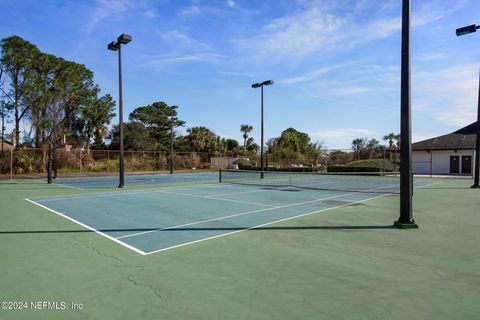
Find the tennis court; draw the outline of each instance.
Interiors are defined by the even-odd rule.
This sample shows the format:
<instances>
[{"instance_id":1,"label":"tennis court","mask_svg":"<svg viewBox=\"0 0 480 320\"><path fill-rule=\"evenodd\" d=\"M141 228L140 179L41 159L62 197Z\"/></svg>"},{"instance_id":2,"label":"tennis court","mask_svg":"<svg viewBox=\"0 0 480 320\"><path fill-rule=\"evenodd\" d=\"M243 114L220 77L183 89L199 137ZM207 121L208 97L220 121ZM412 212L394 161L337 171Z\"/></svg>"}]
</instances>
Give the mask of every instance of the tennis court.
<instances>
[{"instance_id":1,"label":"tennis court","mask_svg":"<svg viewBox=\"0 0 480 320\"><path fill-rule=\"evenodd\" d=\"M125 175L125 183L127 187L146 185L166 184L189 183L196 183L214 181L218 181L218 174L215 172L199 172L195 173L186 173L164 174ZM54 184L60 185L73 188L80 189L109 188L117 187L119 183L119 178L117 174L116 176L79 177L65 178L57 178L53 180Z\"/></svg>"},{"instance_id":2,"label":"tennis court","mask_svg":"<svg viewBox=\"0 0 480 320\"><path fill-rule=\"evenodd\" d=\"M260 173L234 171L222 173L224 182L189 186L99 193L67 196L26 199L32 203L62 216L102 235L136 252L144 255L199 242L311 214L324 212L330 209L362 203L369 200L394 194L398 190L399 178L388 176L322 175L309 174L297 176L289 174L267 173L260 179ZM426 186L426 182L420 180L415 182L416 187ZM200 177L212 180L214 176L210 173ZM300 184L292 183L293 179Z\"/></svg>"},{"instance_id":3,"label":"tennis court","mask_svg":"<svg viewBox=\"0 0 480 320\"><path fill-rule=\"evenodd\" d=\"M280 186L281 177L276 178L278 186L266 174L265 185L254 184L254 178L245 178L251 185L217 183L163 187L150 185L123 189L79 190L23 180L0 181L0 201L2 205L0 264L4 273L0 280L0 287L9 289L3 299L15 301L53 300L81 303L84 310L49 311L45 310L2 311L8 319L125 319L138 318L138 309L146 310L142 318L183 319L315 319L319 318L340 319L430 319L477 319L480 311L477 303L479 292L479 240L478 189L470 189L471 179L454 178L444 179L415 178L415 218L420 230L397 230L391 223L398 218L399 196L395 194L321 190ZM71 221L70 217L98 229L117 243ZM291 219L241 232L250 226L280 219ZM67 217L62 217L24 199L31 199ZM264 211L224 219L220 218L257 210ZM172 249L142 256L141 251L148 253L168 247ZM399 313L394 311L400 306L412 306ZM142 232L149 233L123 238L119 237ZM184 245L173 250L173 241ZM218 219L210 222L195 223L207 219ZM196 224L174 227L191 221Z\"/></svg>"}]
</instances>

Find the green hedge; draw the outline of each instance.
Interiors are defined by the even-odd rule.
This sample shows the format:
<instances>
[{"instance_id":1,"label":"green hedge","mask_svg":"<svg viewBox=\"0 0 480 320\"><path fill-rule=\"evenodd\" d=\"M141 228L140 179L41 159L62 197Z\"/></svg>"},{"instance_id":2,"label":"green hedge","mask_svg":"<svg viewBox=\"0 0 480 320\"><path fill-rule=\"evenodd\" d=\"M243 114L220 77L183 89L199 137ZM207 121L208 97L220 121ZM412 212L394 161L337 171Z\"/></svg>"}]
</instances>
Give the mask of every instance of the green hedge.
<instances>
[{"instance_id":1,"label":"green hedge","mask_svg":"<svg viewBox=\"0 0 480 320\"><path fill-rule=\"evenodd\" d=\"M361 167L357 166L355 167L344 165L334 165L332 166L328 166L327 168L327 172L382 172L381 168L371 167Z\"/></svg>"},{"instance_id":2,"label":"green hedge","mask_svg":"<svg viewBox=\"0 0 480 320\"><path fill-rule=\"evenodd\" d=\"M381 169L387 171L391 171L395 170L395 165L391 162L387 160L379 159L370 159L368 160L360 160L351 162L345 165L345 166L350 167L372 167Z\"/></svg>"},{"instance_id":3,"label":"green hedge","mask_svg":"<svg viewBox=\"0 0 480 320\"><path fill-rule=\"evenodd\" d=\"M313 168L309 167L302 167L282 168L270 167L266 170L268 171L285 172L314 172ZM262 169L258 166L251 166L239 164L238 166L240 170L250 170L259 171Z\"/></svg>"},{"instance_id":4,"label":"green hedge","mask_svg":"<svg viewBox=\"0 0 480 320\"><path fill-rule=\"evenodd\" d=\"M336 166L331 166L327 167L327 172L393 172L396 170L388 169L383 170L382 168L357 166L358 167L351 167L344 165L334 165Z\"/></svg>"}]
</instances>

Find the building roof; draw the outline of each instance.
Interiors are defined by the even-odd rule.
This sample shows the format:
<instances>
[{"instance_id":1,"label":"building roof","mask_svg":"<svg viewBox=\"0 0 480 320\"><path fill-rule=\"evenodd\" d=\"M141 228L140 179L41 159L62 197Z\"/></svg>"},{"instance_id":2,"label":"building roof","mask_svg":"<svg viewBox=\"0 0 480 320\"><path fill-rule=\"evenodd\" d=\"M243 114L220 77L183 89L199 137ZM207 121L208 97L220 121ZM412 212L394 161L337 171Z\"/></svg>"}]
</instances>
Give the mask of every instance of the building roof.
<instances>
[{"instance_id":1,"label":"building roof","mask_svg":"<svg viewBox=\"0 0 480 320\"><path fill-rule=\"evenodd\" d=\"M476 129L478 124L479 123L475 122L471 124L452 133L425 140L417 142L412 144L412 150L422 151L425 150L470 150L475 149L476 135Z\"/></svg>"},{"instance_id":2,"label":"building roof","mask_svg":"<svg viewBox=\"0 0 480 320\"><path fill-rule=\"evenodd\" d=\"M4 141L0 136L0 144L2 143L2 139L3 141L3 150L9 150L14 148L12 144L9 141L5 140Z\"/></svg>"}]
</instances>

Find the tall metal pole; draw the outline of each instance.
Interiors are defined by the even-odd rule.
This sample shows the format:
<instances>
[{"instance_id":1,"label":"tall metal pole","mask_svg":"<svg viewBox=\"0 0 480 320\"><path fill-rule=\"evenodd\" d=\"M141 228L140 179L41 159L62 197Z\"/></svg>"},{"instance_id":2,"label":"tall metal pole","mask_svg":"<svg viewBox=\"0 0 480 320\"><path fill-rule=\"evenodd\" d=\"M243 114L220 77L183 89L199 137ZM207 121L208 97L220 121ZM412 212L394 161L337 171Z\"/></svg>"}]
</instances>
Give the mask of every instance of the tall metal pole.
<instances>
[{"instance_id":1,"label":"tall metal pole","mask_svg":"<svg viewBox=\"0 0 480 320\"><path fill-rule=\"evenodd\" d=\"M3 115L4 110L2 109L2 113L1 115L2 119L1 128L1 147L0 151L4 152L4 129L5 131L4 122L4 113ZM3 106L1 107L3 108Z\"/></svg>"},{"instance_id":2,"label":"tall metal pole","mask_svg":"<svg viewBox=\"0 0 480 320\"><path fill-rule=\"evenodd\" d=\"M47 172L47 182L48 184L52 184L52 164L53 166L52 160L53 162L52 155L52 143L53 142L49 141L48 148L48 153Z\"/></svg>"},{"instance_id":3,"label":"tall metal pole","mask_svg":"<svg viewBox=\"0 0 480 320\"><path fill-rule=\"evenodd\" d=\"M395 226L402 228L419 228L413 219L412 206L412 193L413 189L412 176L412 164L411 127L411 75L410 54L411 34L410 30L411 18L411 0L402 0L402 38L401 61L401 113L400 162L400 218L395 222Z\"/></svg>"},{"instance_id":4,"label":"tall metal pole","mask_svg":"<svg viewBox=\"0 0 480 320\"><path fill-rule=\"evenodd\" d=\"M264 87L262 83L261 88L261 178L264 178L264 133L264 115L263 96L263 89Z\"/></svg>"},{"instance_id":5,"label":"tall metal pole","mask_svg":"<svg viewBox=\"0 0 480 320\"><path fill-rule=\"evenodd\" d=\"M119 188L123 188L125 186L124 173L124 139L123 116L123 108L122 85L122 72L121 65L122 67L121 60L121 46L119 43L118 48L118 59L119 81L119 133L120 137L119 166Z\"/></svg>"},{"instance_id":6,"label":"tall metal pole","mask_svg":"<svg viewBox=\"0 0 480 320\"><path fill-rule=\"evenodd\" d=\"M479 89L477 107L477 112L476 133L476 142L475 155L474 160L475 158L474 169L474 184L470 187L475 188L480 188L479 182L480 168L480 71L479 74Z\"/></svg>"},{"instance_id":7,"label":"tall metal pole","mask_svg":"<svg viewBox=\"0 0 480 320\"><path fill-rule=\"evenodd\" d=\"M173 116L172 114L170 121L171 119L171 129L170 127L171 135L170 152L170 174L173 174L173 145L174 139L173 122Z\"/></svg>"}]
</instances>

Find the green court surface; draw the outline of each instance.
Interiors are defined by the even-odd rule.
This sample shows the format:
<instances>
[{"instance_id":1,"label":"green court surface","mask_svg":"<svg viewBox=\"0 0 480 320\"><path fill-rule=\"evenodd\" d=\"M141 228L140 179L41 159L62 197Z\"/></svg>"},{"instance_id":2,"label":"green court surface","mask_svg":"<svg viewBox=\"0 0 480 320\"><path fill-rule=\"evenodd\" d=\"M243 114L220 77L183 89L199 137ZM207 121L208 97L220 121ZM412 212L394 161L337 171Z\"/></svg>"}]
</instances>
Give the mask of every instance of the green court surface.
<instances>
[{"instance_id":1,"label":"green court surface","mask_svg":"<svg viewBox=\"0 0 480 320\"><path fill-rule=\"evenodd\" d=\"M172 184L130 187L124 190L109 188L82 190L30 181L0 181L0 288L1 302L65 302L66 310L20 310L0 310L0 319L476 319L480 316L478 300L480 293L480 194L478 189L470 189L471 179L426 179L419 181L414 196L414 215L420 229L400 230L391 227L399 214L399 196L395 195L224 184L213 183L176 186Z\"/></svg>"}]
</instances>

